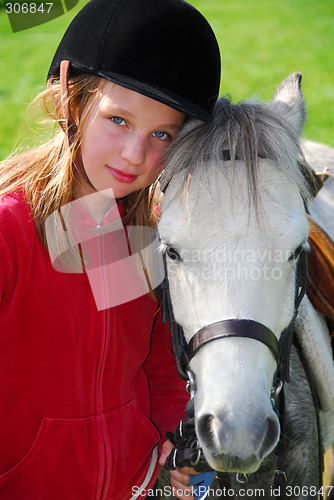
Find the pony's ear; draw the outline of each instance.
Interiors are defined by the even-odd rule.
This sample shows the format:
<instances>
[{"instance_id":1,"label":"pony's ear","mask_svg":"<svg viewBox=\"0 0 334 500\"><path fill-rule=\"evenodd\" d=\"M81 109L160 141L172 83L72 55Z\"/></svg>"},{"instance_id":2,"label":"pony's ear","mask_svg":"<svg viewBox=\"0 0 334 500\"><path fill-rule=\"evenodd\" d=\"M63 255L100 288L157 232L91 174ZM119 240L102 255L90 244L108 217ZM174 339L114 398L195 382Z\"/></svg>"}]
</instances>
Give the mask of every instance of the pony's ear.
<instances>
[{"instance_id":1,"label":"pony's ear","mask_svg":"<svg viewBox=\"0 0 334 500\"><path fill-rule=\"evenodd\" d=\"M306 119L306 107L301 87L302 74L297 71L286 78L278 87L271 102L271 106L278 112L281 113L299 136L303 129Z\"/></svg>"}]
</instances>

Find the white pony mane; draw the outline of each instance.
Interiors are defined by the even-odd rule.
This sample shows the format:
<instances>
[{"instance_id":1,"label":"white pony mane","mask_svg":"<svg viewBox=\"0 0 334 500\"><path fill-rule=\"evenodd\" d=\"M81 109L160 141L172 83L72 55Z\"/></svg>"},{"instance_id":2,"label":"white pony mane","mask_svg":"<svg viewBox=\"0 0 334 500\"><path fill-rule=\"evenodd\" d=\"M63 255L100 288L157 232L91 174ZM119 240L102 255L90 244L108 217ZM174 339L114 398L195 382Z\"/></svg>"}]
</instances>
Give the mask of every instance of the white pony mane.
<instances>
[{"instance_id":1,"label":"white pony mane","mask_svg":"<svg viewBox=\"0 0 334 500\"><path fill-rule=\"evenodd\" d=\"M274 161L279 170L284 172L289 179L297 184L306 206L313 197L316 186L310 168L307 164L299 144L300 137L293 129L284 116L273 109L269 103L242 102L234 104L226 97L218 100L215 107L213 121L209 123L204 123L197 120L192 120L187 123L165 157L164 170L160 180L163 190L174 174L182 172L183 176L183 182L179 189L186 189L193 172L208 172L207 166L214 164L217 169L233 168L236 160L244 161L247 174L249 192L255 203L257 199L257 185L258 161L263 158Z\"/></svg>"}]
</instances>

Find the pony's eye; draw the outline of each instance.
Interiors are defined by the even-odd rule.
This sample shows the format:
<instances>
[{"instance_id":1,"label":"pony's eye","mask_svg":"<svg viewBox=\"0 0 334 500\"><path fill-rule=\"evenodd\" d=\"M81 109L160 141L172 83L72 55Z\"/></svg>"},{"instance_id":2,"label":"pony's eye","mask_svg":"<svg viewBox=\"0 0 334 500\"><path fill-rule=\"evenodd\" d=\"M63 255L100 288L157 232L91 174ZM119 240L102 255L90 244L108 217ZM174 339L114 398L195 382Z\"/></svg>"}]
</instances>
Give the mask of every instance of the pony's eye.
<instances>
[{"instance_id":1,"label":"pony's eye","mask_svg":"<svg viewBox=\"0 0 334 500\"><path fill-rule=\"evenodd\" d=\"M299 245L289 258L288 261L291 262L297 259L301 253L304 249L304 247L301 243L301 245Z\"/></svg>"},{"instance_id":2,"label":"pony's eye","mask_svg":"<svg viewBox=\"0 0 334 500\"><path fill-rule=\"evenodd\" d=\"M182 260L180 255L177 250L173 247L167 247L166 252L168 256L170 259L175 261L178 260Z\"/></svg>"}]
</instances>

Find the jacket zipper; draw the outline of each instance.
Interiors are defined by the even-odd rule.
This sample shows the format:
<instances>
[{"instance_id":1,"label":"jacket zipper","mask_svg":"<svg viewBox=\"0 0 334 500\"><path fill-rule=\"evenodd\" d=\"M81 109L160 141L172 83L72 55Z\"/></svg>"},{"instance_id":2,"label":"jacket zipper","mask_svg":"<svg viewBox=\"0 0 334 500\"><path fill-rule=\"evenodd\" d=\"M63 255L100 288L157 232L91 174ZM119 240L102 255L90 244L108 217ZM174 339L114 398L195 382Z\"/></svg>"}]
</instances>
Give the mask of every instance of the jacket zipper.
<instances>
[{"instance_id":1,"label":"jacket zipper","mask_svg":"<svg viewBox=\"0 0 334 500\"><path fill-rule=\"evenodd\" d=\"M104 326L103 343L100 363L97 384L97 412L98 426L100 427L102 455L101 459L100 468L102 465L101 472L99 475L99 481L100 488L98 488L97 497L98 500L105 500L108 494L109 486L106 482L107 476L107 466L110 465L110 445L108 448L109 438L108 431L104 413L103 390L103 381L104 371L109 342L110 329L109 320L108 309L104 309ZM99 238L100 254L100 261L102 274L101 285L103 284L104 294L106 297L106 286L105 277L103 269L103 265L104 261L103 256L103 238L100 234ZM98 223L96 228L102 228Z\"/></svg>"}]
</instances>

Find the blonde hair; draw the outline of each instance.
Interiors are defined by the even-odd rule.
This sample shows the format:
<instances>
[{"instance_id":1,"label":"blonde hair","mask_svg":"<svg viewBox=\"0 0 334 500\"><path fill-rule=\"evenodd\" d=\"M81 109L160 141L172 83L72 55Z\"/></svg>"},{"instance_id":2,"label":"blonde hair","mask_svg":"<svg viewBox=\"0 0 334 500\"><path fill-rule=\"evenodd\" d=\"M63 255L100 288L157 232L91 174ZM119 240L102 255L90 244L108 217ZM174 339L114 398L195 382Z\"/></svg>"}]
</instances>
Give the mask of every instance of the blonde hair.
<instances>
[{"instance_id":1,"label":"blonde hair","mask_svg":"<svg viewBox=\"0 0 334 500\"><path fill-rule=\"evenodd\" d=\"M29 204L37 232L43 243L46 247L45 222L49 215L58 210L64 205L72 201L76 189L79 183L81 174L75 166L75 161L82 138L82 130L90 110L105 80L97 76L91 75L81 75L68 80L68 105L72 116L77 118L77 126L72 141L68 141L68 135L62 130L55 132L58 124L65 129L67 122L63 111L60 84L57 80L52 83L49 88L40 94L34 99L33 103L39 102L43 110L55 125L53 137L42 145L29 149L25 152L9 158L0 163L0 196L16 191L23 191ZM123 199L126 215L122 222L146 226L156 226L155 206L155 197L153 191L149 186L140 191L132 193Z\"/></svg>"}]
</instances>

